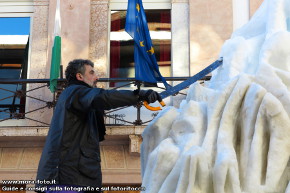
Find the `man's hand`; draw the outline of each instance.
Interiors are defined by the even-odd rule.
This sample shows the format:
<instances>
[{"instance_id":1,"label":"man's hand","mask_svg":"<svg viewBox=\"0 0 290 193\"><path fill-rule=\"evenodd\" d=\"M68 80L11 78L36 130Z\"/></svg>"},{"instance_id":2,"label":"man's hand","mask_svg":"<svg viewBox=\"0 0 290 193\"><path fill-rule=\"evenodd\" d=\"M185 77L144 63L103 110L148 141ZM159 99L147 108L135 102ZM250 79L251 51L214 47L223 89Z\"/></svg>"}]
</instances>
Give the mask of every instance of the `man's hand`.
<instances>
[{"instance_id":1,"label":"man's hand","mask_svg":"<svg viewBox=\"0 0 290 193\"><path fill-rule=\"evenodd\" d=\"M147 101L149 103L153 103L158 100L160 103L162 100L162 99L158 92L154 91L151 89L149 90L140 90L138 96L139 94L139 99L143 101Z\"/></svg>"}]
</instances>

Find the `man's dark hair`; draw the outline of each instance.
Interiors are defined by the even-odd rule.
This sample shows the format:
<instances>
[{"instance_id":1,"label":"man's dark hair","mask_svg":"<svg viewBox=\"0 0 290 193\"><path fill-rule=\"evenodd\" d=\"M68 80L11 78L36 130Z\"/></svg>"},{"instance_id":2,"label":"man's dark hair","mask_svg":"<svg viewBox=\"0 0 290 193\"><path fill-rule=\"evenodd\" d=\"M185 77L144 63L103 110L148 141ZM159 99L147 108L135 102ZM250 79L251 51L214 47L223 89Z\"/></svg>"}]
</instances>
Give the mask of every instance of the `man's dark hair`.
<instances>
[{"instance_id":1,"label":"man's dark hair","mask_svg":"<svg viewBox=\"0 0 290 193\"><path fill-rule=\"evenodd\" d=\"M85 72L85 65L89 65L93 67L94 67L94 63L92 61L84 59L76 59L74 60L69 62L69 63L65 71L65 74L67 81L77 80L76 78L76 74L79 73L84 74Z\"/></svg>"}]
</instances>

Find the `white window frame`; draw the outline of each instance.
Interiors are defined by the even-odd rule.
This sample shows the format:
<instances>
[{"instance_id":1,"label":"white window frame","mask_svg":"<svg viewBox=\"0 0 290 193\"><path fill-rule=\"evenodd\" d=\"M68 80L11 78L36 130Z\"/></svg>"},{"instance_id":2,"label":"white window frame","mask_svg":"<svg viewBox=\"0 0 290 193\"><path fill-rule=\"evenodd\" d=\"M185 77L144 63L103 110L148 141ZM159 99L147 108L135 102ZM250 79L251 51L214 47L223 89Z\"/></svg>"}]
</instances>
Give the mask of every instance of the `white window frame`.
<instances>
[{"instance_id":1,"label":"white window frame","mask_svg":"<svg viewBox=\"0 0 290 193\"><path fill-rule=\"evenodd\" d=\"M33 17L33 0L24 0L6 1L2 1L0 0L0 18L3 17L30 17L30 32L32 32ZM20 120L14 119L10 119L12 120L6 120L2 122L0 122L0 127L6 126L11 127L11 126L15 127L20 126L25 126L26 122L25 118L24 120L18 119ZM30 43L28 54L28 67L27 72L29 72L30 64L30 62L31 44ZM30 38L32 37L30 34Z\"/></svg>"},{"instance_id":2,"label":"white window frame","mask_svg":"<svg viewBox=\"0 0 290 193\"><path fill-rule=\"evenodd\" d=\"M108 24L108 44L106 45L110 45L110 41L111 39L110 35L111 29L111 11L114 10L127 10L128 2L130 0L110 0L109 5ZM145 10L148 9L167 9L171 10L172 9L172 5L171 0L143 0L142 2ZM108 68L107 67L108 71L107 74L110 74L110 46L108 46L107 51L107 55L109 56L107 60ZM162 83L158 83L161 84L162 86ZM172 40L172 37L171 38ZM172 66L171 67L172 69Z\"/></svg>"},{"instance_id":3,"label":"white window frame","mask_svg":"<svg viewBox=\"0 0 290 193\"><path fill-rule=\"evenodd\" d=\"M33 10L33 0L22 0L6 1L1 0L0 3L0 17L23 17L32 16Z\"/></svg>"},{"instance_id":4,"label":"white window frame","mask_svg":"<svg viewBox=\"0 0 290 193\"><path fill-rule=\"evenodd\" d=\"M128 0L110 0L109 6L108 21L108 44L106 45L110 45L110 40L111 40L110 36L111 28L111 11L114 10L127 10ZM171 0L142 0L145 11L147 9L167 9L172 10L172 5ZM136 117L136 111L137 111L134 107L130 107L125 109L117 111L121 114L126 114L130 120L128 121L134 121ZM152 119L151 115L153 113L143 107L141 109L141 117L143 121L146 121ZM107 72L109 75L110 65L110 46L108 46L107 51L108 56L109 56L107 60L108 68L108 72ZM157 91L160 92L163 90L156 88L153 89ZM127 87L123 89L136 89L136 87L129 88ZM157 84L162 87L163 86L162 82ZM158 102L155 103L157 104L153 104L153 106L158 106ZM168 100L169 98L165 101L168 105L169 104ZM171 42L172 40L172 34L171 36ZM171 68L172 70L172 65Z\"/></svg>"}]
</instances>

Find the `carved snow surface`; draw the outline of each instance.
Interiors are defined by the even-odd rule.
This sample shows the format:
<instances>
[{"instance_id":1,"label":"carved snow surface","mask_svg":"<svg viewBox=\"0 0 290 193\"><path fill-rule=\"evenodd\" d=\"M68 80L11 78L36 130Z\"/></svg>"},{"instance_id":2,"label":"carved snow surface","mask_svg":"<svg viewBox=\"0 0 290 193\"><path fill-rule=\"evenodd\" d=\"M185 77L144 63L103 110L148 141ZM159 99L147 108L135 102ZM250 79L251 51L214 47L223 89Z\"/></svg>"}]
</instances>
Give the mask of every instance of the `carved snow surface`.
<instances>
[{"instance_id":1,"label":"carved snow surface","mask_svg":"<svg viewBox=\"0 0 290 193\"><path fill-rule=\"evenodd\" d=\"M212 79L203 86L197 83L190 86L186 100L182 101L180 108L168 107L161 111L158 115L145 129L142 135L143 141L141 148L141 157L143 186L146 187L146 193L281 193L290 193L290 176L288 163L290 155L290 7L290 0L265 0L253 17L247 24L233 33L231 38L225 42L220 54L223 58L223 65L214 72Z\"/></svg>"}]
</instances>

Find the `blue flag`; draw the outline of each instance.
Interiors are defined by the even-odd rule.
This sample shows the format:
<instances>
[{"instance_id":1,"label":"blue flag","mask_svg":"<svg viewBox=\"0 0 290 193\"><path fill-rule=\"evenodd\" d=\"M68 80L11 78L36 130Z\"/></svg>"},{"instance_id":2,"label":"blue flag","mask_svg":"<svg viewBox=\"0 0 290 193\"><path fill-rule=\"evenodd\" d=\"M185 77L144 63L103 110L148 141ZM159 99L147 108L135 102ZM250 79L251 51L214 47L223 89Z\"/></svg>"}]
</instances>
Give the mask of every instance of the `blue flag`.
<instances>
[{"instance_id":1,"label":"blue flag","mask_svg":"<svg viewBox=\"0 0 290 193\"><path fill-rule=\"evenodd\" d=\"M149 32L145 12L142 4L142 0L128 0L128 4L126 20L125 30L134 40L134 50L135 72L135 78L138 80L151 83L157 83L157 81L162 81L167 90L170 86L162 76L160 73L159 69L155 55L154 50Z\"/></svg>"}]
</instances>

